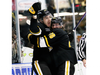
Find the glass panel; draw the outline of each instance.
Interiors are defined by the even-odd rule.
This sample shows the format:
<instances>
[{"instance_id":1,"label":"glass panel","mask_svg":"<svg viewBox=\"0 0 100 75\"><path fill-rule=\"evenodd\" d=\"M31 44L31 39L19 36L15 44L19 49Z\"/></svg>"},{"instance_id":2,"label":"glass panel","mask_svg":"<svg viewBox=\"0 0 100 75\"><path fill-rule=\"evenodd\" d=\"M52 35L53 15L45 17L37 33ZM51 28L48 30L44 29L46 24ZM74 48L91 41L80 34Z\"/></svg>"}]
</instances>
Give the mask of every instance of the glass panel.
<instances>
[{"instance_id":1,"label":"glass panel","mask_svg":"<svg viewBox=\"0 0 100 75\"><path fill-rule=\"evenodd\" d=\"M17 40L18 42L17 37L16 30L17 32L16 27L16 22L15 17L16 19L15 10L16 12L15 4L15 0L12 0L12 63L18 63L18 47Z\"/></svg>"},{"instance_id":2,"label":"glass panel","mask_svg":"<svg viewBox=\"0 0 100 75\"><path fill-rule=\"evenodd\" d=\"M55 17L60 16L62 18L63 22L64 30L66 30L69 34L73 29L73 15L72 6L73 0L58 0L59 16L56 11L54 14ZM75 17L76 25L77 25L79 21L82 17L86 11L86 0L74 0L75 4L74 3L75 11ZM84 17L84 18L80 23L76 30L76 34L78 39L79 41L80 37L79 39L78 37L82 35L82 33L86 32L86 17ZM54 1L54 5L56 9L57 12L57 0L52 0ZM75 45L71 46L74 47L74 46ZM77 42L78 44L78 41Z\"/></svg>"},{"instance_id":3,"label":"glass panel","mask_svg":"<svg viewBox=\"0 0 100 75\"><path fill-rule=\"evenodd\" d=\"M29 14L25 13L32 5L34 3L40 1L42 5L42 9L48 9L55 17L59 16L61 17L63 21L63 25L64 29L65 30L69 33L70 32L73 30L73 20L72 5L72 1L74 0L18 0L18 13L19 11L18 15L19 21L20 31L19 35L22 37L20 37L21 47L21 61L22 63L31 62L32 60L31 61L32 56L29 56L29 54L30 53L26 52L30 50L31 53L33 53L32 50L33 52L34 45L30 44L27 39L24 39L25 35L23 34L28 31L27 30L30 24L30 20L31 16L30 18ZM16 27L15 19L13 18L15 16L16 18L15 11L16 11L15 6L15 0L12 0L12 4L13 2L12 7L12 63L16 63L18 62L18 58L16 56L18 48L17 45L16 41L17 43ZM74 1L75 3L75 16L76 24L78 23L81 18L84 14L86 10L86 0L76 0ZM80 24L76 30L78 41L79 39L78 37L82 35L82 33L86 32L86 16L80 23ZM26 55L28 55L28 56L30 59L31 60L26 60ZM71 46L74 47L74 46L75 45ZM58 7L57 5L58 3ZM60 13L57 13L58 12ZM14 16L13 15L14 13Z\"/></svg>"},{"instance_id":4,"label":"glass panel","mask_svg":"<svg viewBox=\"0 0 100 75\"><path fill-rule=\"evenodd\" d=\"M60 16L62 18L63 22L63 26L64 30L68 32L68 33L72 32L73 28L74 28L73 25L74 24L73 21L73 13L72 9L73 11L72 6L73 0L46 0L47 7L52 14L53 12L53 14L55 17ZM77 25L81 18L82 18L86 11L86 0L74 0L74 4L75 18L75 24ZM82 35L82 34L86 32L86 15L83 20L79 23L79 25L76 30L76 35L75 33L76 37L76 45L78 45L79 42ZM74 38L74 36L75 38L74 33L70 36L72 37L73 35L73 40L71 41L71 45L74 49L75 45L74 40L75 42ZM76 50L79 48L77 46Z\"/></svg>"},{"instance_id":5,"label":"glass panel","mask_svg":"<svg viewBox=\"0 0 100 75\"><path fill-rule=\"evenodd\" d=\"M69 33L73 28L73 20L72 5L72 1L74 0L50 0L46 0L47 7L50 12L56 17L57 16L60 16L62 18L64 27L66 31L67 30ZM86 10L86 0L76 0L74 1L75 3L74 7L75 5L75 15L76 25L78 23L81 18L84 14ZM78 33L81 34L84 32L85 32L86 28L86 16L80 23L80 24L76 31L77 31L77 35ZM59 7L58 11L59 9L59 15L57 13L57 1L58 1L58 9Z\"/></svg>"}]
</instances>

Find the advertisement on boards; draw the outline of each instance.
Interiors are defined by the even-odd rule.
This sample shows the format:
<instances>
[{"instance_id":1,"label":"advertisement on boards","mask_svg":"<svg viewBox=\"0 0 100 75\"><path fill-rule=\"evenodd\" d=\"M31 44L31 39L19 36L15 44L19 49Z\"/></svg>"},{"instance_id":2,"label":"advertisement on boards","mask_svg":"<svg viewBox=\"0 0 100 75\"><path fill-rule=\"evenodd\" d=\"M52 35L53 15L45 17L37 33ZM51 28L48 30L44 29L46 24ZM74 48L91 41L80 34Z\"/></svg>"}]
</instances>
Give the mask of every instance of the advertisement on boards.
<instances>
[{"instance_id":1,"label":"advertisement on boards","mask_svg":"<svg viewBox=\"0 0 100 75\"><path fill-rule=\"evenodd\" d=\"M12 75L31 75L31 72L32 68L31 64L13 64L12 67Z\"/></svg>"},{"instance_id":2,"label":"advertisement on boards","mask_svg":"<svg viewBox=\"0 0 100 75\"><path fill-rule=\"evenodd\" d=\"M23 54L22 52L23 56L21 58L21 63L28 63L32 62L33 54L34 49L32 48L27 47L23 47L22 50Z\"/></svg>"},{"instance_id":3,"label":"advertisement on boards","mask_svg":"<svg viewBox=\"0 0 100 75\"><path fill-rule=\"evenodd\" d=\"M30 63L23 63L21 64L12 64L12 75L31 75L32 68L32 64ZM82 61L78 61L78 64L75 65L75 70L74 75L86 75L86 69L83 65ZM35 73L34 71L34 75L37 75Z\"/></svg>"}]
</instances>

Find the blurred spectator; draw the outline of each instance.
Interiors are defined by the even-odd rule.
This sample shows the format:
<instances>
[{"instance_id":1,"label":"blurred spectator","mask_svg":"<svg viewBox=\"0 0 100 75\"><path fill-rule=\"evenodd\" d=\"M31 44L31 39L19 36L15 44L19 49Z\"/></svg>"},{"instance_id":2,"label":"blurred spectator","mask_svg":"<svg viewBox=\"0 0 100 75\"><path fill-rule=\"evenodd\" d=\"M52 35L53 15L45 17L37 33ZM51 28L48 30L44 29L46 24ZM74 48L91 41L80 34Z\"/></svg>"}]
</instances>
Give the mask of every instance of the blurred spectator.
<instances>
[{"instance_id":1,"label":"blurred spectator","mask_svg":"<svg viewBox=\"0 0 100 75\"><path fill-rule=\"evenodd\" d=\"M12 14L12 27L15 28L16 27L15 24L15 15L13 11Z\"/></svg>"},{"instance_id":2,"label":"blurred spectator","mask_svg":"<svg viewBox=\"0 0 100 75\"><path fill-rule=\"evenodd\" d=\"M47 10L54 16L54 14L56 11L54 4L54 0L49 0L49 2L47 6Z\"/></svg>"},{"instance_id":3,"label":"blurred spectator","mask_svg":"<svg viewBox=\"0 0 100 75\"><path fill-rule=\"evenodd\" d=\"M17 45L16 36L14 28L12 28L12 63L18 63L18 59L17 50Z\"/></svg>"}]
</instances>

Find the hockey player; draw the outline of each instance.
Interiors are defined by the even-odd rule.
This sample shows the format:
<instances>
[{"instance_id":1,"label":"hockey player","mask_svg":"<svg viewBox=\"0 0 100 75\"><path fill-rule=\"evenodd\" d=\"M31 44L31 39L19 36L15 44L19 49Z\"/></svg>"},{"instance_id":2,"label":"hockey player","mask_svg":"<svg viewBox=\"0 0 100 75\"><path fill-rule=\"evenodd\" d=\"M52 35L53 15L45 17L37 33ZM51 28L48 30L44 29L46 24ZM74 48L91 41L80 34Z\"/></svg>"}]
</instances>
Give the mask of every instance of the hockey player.
<instances>
[{"instance_id":1,"label":"hockey player","mask_svg":"<svg viewBox=\"0 0 100 75\"><path fill-rule=\"evenodd\" d=\"M52 58L54 62L54 66L53 66L55 69L52 74L55 75L73 75L74 73L74 64L78 63L77 62L75 51L69 44L69 39L68 35L65 31L60 28L54 28L53 27L52 32L49 33L49 35L44 36L44 38L46 42L45 46L47 43L48 45L53 47L53 48L50 52L51 58ZM54 23L59 23L58 19L56 18L54 19L53 17L52 21L52 25L54 25Z\"/></svg>"},{"instance_id":2,"label":"hockey player","mask_svg":"<svg viewBox=\"0 0 100 75\"><path fill-rule=\"evenodd\" d=\"M61 18L62 17L56 17L52 18L52 29L56 28L60 28L64 29L63 26L62 22L63 24L63 22ZM74 40L73 32L72 32L68 33L68 34L70 42L72 42L73 38ZM67 32L66 29L65 31Z\"/></svg>"},{"instance_id":3,"label":"hockey player","mask_svg":"<svg viewBox=\"0 0 100 75\"><path fill-rule=\"evenodd\" d=\"M30 9L29 8L29 13L32 15L37 15L37 19L34 19L34 17L31 18L30 33L28 31L28 39L33 45L34 43L33 61L32 59L33 63L32 61L32 75L33 75L33 70L36 74L37 75L52 75L51 72L50 68L51 64L52 62L53 64L51 57L50 58L50 53L49 53L51 49L51 48L47 43L48 47L44 44L46 43L41 41L44 41L44 38L43 37L49 34L47 33L50 33L50 28L49 28L51 25L51 20L52 16L49 11L45 10L47 9L42 10L38 10L38 13L37 11L39 4L40 3L35 3L35 5L34 3ZM38 18L39 24L37 21Z\"/></svg>"},{"instance_id":4,"label":"hockey player","mask_svg":"<svg viewBox=\"0 0 100 75\"><path fill-rule=\"evenodd\" d=\"M56 31L54 31L56 34L57 35L58 35L55 40L54 38L55 34L52 31L51 33L49 26L50 28L51 22L50 23L51 19L51 14L46 10L40 10L37 14L38 19L40 23L37 23L37 20L36 20L32 18L31 19L30 32L32 33L28 34L28 38L31 43L34 44L34 48L33 57L32 70L33 68L32 73L33 71L34 70L37 75L64 75L64 71L66 75L67 74L69 73L68 69L69 70L69 68L68 68L69 64L71 65L70 67L71 70L70 70L71 71L69 72L73 74L73 75L74 69L73 63L74 65L76 62L74 50L68 47L69 46L68 43L68 37L65 32L62 31L61 28L58 32L57 30L57 34ZM33 13L32 13L33 15L36 14L35 11L34 4L29 10L30 14L31 12L30 12L32 9ZM64 69L65 67L62 67L65 66L64 62L68 63L66 64L68 65L66 68L67 68L66 73ZM53 41L50 42L48 43L49 39L50 39L53 38L52 40L54 39L54 43L51 42ZM62 39L55 43L55 41L57 41L59 37L64 37ZM66 39L65 43L60 43L60 42L65 40L66 38L67 40ZM66 43L68 45L64 48L63 45L64 47ZM61 31L60 36L59 36L59 31ZM59 46L57 51L57 45ZM52 51L52 47L51 47L52 46L54 47ZM69 61L72 63L72 64L70 64ZM51 46L48 44L50 43L51 45ZM70 60L68 61L66 62L66 60ZM45 42L42 41L46 40L45 41ZM72 55L69 54L72 53ZM59 69L62 68L62 70ZM48 36L49 33L49 38ZM67 51L65 50L68 49ZM63 32L63 34L61 33ZM63 47L64 49L62 49ZM59 65L63 65L61 66Z\"/></svg>"},{"instance_id":5,"label":"hockey player","mask_svg":"<svg viewBox=\"0 0 100 75\"><path fill-rule=\"evenodd\" d=\"M63 28L62 21L61 17L53 17L52 19L52 23L51 21L52 25L51 27L52 29L57 28Z\"/></svg>"}]
</instances>

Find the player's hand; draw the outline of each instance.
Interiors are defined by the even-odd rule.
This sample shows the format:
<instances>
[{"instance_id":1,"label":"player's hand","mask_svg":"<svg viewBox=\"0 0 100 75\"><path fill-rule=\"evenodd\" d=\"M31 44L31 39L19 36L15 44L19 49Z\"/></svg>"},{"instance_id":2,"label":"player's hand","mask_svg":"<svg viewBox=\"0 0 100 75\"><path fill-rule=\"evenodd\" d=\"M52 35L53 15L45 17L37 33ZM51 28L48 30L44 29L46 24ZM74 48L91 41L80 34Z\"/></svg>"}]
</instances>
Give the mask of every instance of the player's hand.
<instances>
[{"instance_id":1,"label":"player's hand","mask_svg":"<svg viewBox=\"0 0 100 75\"><path fill-rule=\"evenodd\" d=\"M41 3L39 2L35 3L28 9L28 10L31 15L37 15L38 10L41 10Z\"/></svg>"},{"instance_id":2,"label":"player's hand","mask_svg":"<svg viewBox=\"0 0 100 75\"><path fill-rule=\"evenodd\" d=\"M37 15L36 15L32 17L34 18L32 19L37 19Z\"/></svg>"},{"instance_id":3,"label":"player's hand","mask_svg":"<svg viewBox=\"0 0 100 75\"><path fill-rule=\"evenodd\" d=\"M83 59L83 66L86 67L86 59Z\"/></svg>"}]
</instances>

